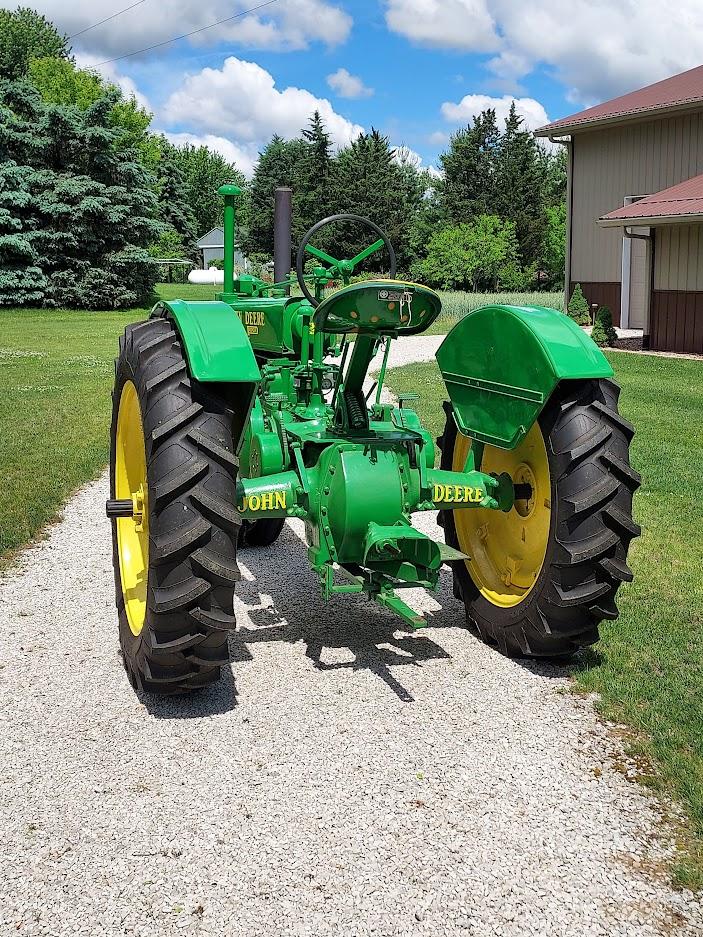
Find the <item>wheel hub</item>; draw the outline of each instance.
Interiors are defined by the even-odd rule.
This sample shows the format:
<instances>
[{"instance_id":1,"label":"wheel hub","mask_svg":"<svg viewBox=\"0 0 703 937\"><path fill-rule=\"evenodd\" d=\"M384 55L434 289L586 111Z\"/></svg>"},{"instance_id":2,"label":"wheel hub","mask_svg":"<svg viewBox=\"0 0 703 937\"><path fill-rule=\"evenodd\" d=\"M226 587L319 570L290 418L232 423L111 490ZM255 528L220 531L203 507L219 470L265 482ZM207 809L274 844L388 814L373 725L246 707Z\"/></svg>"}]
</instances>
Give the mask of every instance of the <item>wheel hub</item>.
<instances>
[{"instance_id":1,"label":"wheel hub","mask_svg":"<svg viewBox=\"0 0 703 937\"><path fill-rule=\"evenodd\" d=\"M513 607L525 599L537 580L546 556L551 520L551 481L547 452L539 424L535 424L521 444L514 451L485 446L481 466L482 471L493 474L508 473L517 489L515 502L510 511L504 512L479 508L469 511L453 511L459 547L469 558L466 563L469 574L484 597L493 604L505 608ZM460 470L466 462L469 440L458 435L453 456L453 470Z\"/></svg>"},{"instance_id":2,"label":"wheel hub","mask_svg":"<svg viewBox=\"0 0 703 937\"><path fill-rule=\"evenodd\" d=\"M115 513L117 528L117 542L122 596L130 629L136 637L143 629L146 614L149 541L146 456L140 404L135 385L129 380L124 385L121 393L116 432L114 481Z\"/></svg>"}]
</instances>

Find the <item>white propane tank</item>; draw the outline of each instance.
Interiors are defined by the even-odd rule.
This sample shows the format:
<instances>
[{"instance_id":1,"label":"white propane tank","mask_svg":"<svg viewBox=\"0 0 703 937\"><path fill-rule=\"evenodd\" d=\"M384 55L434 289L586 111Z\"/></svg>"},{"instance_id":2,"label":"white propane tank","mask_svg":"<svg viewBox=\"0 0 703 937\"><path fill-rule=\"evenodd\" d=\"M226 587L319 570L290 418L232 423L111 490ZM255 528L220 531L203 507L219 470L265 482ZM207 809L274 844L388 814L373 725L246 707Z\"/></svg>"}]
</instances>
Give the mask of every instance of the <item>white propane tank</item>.
<instances>
[{"instance_id":1,"label":"white propane tank","mask_svg":"<svg viewBox=\"0 0 703 937\"><path fill-rule=\"evenodd\" d=\"M224 285L224 271L213 266L206 270L200 269L193 269L188 275L188 281L193 284L216 285Z\"/></svg>"}]
</instances>

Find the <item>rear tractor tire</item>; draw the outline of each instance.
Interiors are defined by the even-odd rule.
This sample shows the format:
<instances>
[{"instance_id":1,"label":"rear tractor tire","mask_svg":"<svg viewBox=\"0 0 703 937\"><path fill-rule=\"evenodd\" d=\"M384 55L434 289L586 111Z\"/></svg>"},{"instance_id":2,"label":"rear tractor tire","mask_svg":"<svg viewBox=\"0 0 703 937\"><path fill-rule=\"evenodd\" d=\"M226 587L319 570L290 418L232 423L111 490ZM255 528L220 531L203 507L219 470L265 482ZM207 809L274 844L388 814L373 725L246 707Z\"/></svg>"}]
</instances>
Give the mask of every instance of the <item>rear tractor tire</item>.
<instances>
[{"instance_id":1,"label":"rear tractor tire","mask_svg":"<svg viewBox=\"0 0 703 937\"><path fill-rule=\"evenodd\" d=\"M228 632L234 628L233 593L238 578L237 541L241 521L234 500L238 464L232 441L233 404L219 396L217 385L202 384L189 377L183 347L171 322L163 317L128 326L121 340L116 369L111 436L111 499L134 499L139 509L133 517L120 517L112 523L113 560L120 641L124 664L134 689L163 695L187 692L214 683L220 675L220 666L228 661Z\"/></svg>"},{"instance_id":2,"label":"rear tractor tire","mask_svg":"<svg viewBox=\"0 0 703 937\"><path fill-rule=\"evenodd\" d=\"M444 528L447 542L470 558L452 563L455 595L464 601L469 625L475 628L482 640L511 656L549 657L566 656L597 641L600 620L618 618L615 596L621 583L633 579L626 560L630 543L641 531L632 518L632 499L641 479L629 463L629 445L635 430L618 412L619 387L610 380L568 381L559 386L525 439L512 452L485 445L481 467L487 473L508 471L515 481L530 483L533 494L528 501L518 501L508 513L481 509L440 511L439 522ZM445 404L447 419L444 435L439 439L443 469L462 470L471 441L458 434L450 403Z\"/></svg>"}]
</instances>

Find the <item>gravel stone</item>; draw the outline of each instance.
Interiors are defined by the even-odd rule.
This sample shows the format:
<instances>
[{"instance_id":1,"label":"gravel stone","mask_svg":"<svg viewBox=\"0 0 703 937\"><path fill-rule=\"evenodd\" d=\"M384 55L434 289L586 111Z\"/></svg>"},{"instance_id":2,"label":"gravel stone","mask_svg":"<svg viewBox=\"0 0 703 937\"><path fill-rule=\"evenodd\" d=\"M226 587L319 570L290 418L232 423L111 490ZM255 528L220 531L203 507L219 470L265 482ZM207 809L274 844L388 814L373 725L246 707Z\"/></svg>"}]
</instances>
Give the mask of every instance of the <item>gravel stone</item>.
<instances>
[{"instance_id":1,"label":"gravel stone","mask_svg":"<svg viewBox=\"0 0 703 937\"><path fill-rule=\"evenodd\" d=\"M703 909L697 896L670 888L666 873L675 842L655 800L621 773L625 758L618 735L595 717L592 701L567 694L568 671L551 665L508 660L470 635L446 570L436 595L410 590L407 601L428 615L429 629L411 634L387 611L351 595L324 604L306 559L302 522L291 521L274 547L241 552L242 579L236 601L240 630L231 638L232 664L217 687L186 699L137 699L119 661L108 522L103 515L108 480L104 477L77 493L46 540L25 552L0 587L0 934L67 935L314 937L337 935L471 937L606 937L702 933ZM391 363L432 356L441 338L398 342ZM439 536L433 515L417 520L427 534Z\"/></svg>"}]
</instances>

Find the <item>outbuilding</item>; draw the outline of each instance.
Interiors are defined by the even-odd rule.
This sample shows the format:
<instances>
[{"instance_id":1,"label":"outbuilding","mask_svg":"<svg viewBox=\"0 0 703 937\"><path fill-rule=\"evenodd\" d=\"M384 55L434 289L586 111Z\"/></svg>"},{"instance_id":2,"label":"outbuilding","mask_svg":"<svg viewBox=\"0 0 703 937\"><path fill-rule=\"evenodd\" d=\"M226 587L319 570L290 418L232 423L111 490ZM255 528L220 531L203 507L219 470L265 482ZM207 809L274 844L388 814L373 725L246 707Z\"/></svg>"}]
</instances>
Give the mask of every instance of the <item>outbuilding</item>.
<instances>
[{"instance_id":1,"label":"outbuilding","mask_svg":"<svg viewBox=\"0 0 703 937\"><path fill-rule=\"evenodd\" d=\"M224 230L220 227L215 227L196 241L196 245L202 256L202 265L203 269L208 269L214 261L222 261L224 257ZM234 258L235 268L241 270L247 270L247 261L240 249L235 246L235 254Z\"/></svg>"},{"instance_id":2,"label":"outbuilding","mask_svg":"<svg viewBox=\"0 0 703 937\"><path fill-rule=\"evenodd\" d=\"M569 294L579 282L589 303L610 306L614 323L622 328L642 329L645 348L703 354L703 65L554 122L539 129L536 134L567 146L568 156L566 284Z\"/></svg>"}]
</instances>

